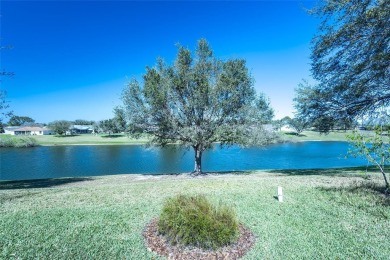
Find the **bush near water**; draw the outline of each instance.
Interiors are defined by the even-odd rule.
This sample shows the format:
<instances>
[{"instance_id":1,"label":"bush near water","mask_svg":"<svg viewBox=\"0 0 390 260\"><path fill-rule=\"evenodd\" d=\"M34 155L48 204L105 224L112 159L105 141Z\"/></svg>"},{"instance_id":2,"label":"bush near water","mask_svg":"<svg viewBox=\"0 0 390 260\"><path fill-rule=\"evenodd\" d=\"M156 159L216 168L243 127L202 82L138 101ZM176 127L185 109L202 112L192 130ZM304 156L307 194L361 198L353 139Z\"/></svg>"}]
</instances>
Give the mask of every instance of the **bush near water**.
<instances>
[{"instance_id":1,"label":"bush near water","mask_svg":"<svg viewBox=\"0 0 390 260\"><path fill-rule=\"evenodd\" d=\"M11 136L1 136L0 139L0 147L33 147L38 145L37 141L33 138L28 136L17 137Z\"/></svg>"},{"instance_id":2,"label":"bush near water","mask_svg":"<svg viewBox=\"0 0 390 260\"><path fill-rule=\"evenodd\" d=\"M215 249L229 244L237 240L239 233L239 223L237 219L235 211L231 208L221 203L217 206L212 205L203 195L191 196L180 195L166 200L158 224L159 232L167 237L172 244L179 244L199 247L206 249Z\"/></svg>"}]
</instances>

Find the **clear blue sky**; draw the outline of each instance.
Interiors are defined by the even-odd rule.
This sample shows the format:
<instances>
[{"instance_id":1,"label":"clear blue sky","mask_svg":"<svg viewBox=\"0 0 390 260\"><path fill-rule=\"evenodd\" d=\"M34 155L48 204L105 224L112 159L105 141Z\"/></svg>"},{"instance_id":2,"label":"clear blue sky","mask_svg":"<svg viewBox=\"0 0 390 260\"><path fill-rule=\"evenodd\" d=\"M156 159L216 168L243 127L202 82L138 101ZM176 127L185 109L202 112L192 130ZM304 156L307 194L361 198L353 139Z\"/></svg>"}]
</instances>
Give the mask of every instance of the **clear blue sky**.
<instances>
[{"instance_id":1,"label":"clear blue sky","mask_svg":"<svg viewBox=\"0 0 390 260\"><path fill-rule=\"evenodd\" d=\"M184 1L178 2L154 1L48 1L1 1L1 45L13 45L14 49L1 51L1 68L15 72L13 79L4 79L0 88L7 90L11 106L15 115L30 116L38 122L44 123L61 119L72 120L77 119L100 120L112 117L113 107L121 104L120 97L122 90L131 77L140 77L145 71L145 67L154 65L158 55L171 64L176 54L176 42L193 49L198 39L205 38L209 41L216 55L222 59L233 58L245 58L249 69L254 77L256 89L265 93L269 98L278 118L293 114L292 100L294 95L294 89L303 78L310 79L310 41L317 29L318 20L308 15L303 8L313 6L313 1Z\"/></svg>"}]
</instances>

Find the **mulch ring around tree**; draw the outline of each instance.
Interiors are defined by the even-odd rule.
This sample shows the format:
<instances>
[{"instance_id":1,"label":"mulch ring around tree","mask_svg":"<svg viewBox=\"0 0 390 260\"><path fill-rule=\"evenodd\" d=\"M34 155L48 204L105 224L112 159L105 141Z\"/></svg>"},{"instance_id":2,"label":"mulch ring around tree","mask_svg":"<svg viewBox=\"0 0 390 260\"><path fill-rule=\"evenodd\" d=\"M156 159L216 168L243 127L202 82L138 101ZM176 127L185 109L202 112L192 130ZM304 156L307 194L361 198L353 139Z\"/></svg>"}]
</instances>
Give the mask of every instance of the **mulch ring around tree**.
<instances>
[{"instance_id":1,"label":"mulch ring around tree","mask_svg":"<svg viewBox=\"0 0 390 260\"><path fill-rule=\"evenodd\" d=\"M145 228L143 234L145 243L149 251L153 251L160 256L166 257L170 260L183 259L204 260L229 259L238 259L246 254L255 242L255 237L251 231L242 225L239 226L239 237L237 241L231 245L225 246L214 251L193 247L178 245L171 245L166 238L158 233L158 219L156 218L151 221Z\"/></svg>"}]
</instances>

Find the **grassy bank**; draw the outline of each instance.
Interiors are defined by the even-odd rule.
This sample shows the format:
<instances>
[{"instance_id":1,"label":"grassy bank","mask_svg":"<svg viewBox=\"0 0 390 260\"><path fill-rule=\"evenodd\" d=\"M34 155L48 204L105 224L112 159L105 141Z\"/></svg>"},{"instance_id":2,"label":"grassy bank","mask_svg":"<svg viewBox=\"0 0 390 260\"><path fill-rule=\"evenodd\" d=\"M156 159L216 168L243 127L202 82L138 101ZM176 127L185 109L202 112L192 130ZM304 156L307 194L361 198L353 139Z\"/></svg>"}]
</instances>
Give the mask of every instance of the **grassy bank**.
<instances>
[{"instance_id":1,"label":"grassy bank","mask_svg":"<svg viewBox=\"0 0 390 260\"><path fill-rule=\"evenodd\" d=\"M143 144L147 142L146 138L137 139L133 139L129 138L125 135L121 134L117 134L109 136L107 135L102 135L85 134L81 135L65 136L50 135L38 136L34 136L34 137L40 145L89 145L93 144L108 145L117 145L138 144Z\"/></svg>"},{"instance_id":2,"label":"grassy bank","mask_svg":"<svg viewBox=\"0 0 390 260\"><path fill-rule=\"evenodd\" d=\"M217 175L193 178L184 175L174 176L156 176L124 175L90 178L76 178L30 181L0 182L0 259L21 258L80 259L159 259L145 248L142 235L144 227L152 218L157 217L166 198L179 194L204 194L216 203L220 200L234 206L242 223L251 229L258 238L254 247L243 259L373 259L388 259L390 244L390 200L377 191L383 181L377 173L373 175L354 169L329 169L327 170L280 171ZM279 203L275 198L277 186L282 186L285 194L284 203Z\"/></svg>"},{"instance_id":3,"label":"grassy bank","mask_svg":"<svg viewBox=\"0 0 390 260\"><path fill-rule=\"evenodd\" d=\"M39 136L32 136L36 141L38 145L96 145L119 145L140 144L144 144L148 142L147 138L136 139L132 139L122 134L117 134L110 136L104 135L82 134L84 135L64 136L51 135ZM323 141L346 141L346 133L342 132L332 132L326 135L317 133L313 131L305 131L299 136L292 134L286 133L282 133L282 139L289 141L310 141L314 140ZM0 142L5 139L10 138L10 135L0 135Z\"/></svg>"}]
</instances>

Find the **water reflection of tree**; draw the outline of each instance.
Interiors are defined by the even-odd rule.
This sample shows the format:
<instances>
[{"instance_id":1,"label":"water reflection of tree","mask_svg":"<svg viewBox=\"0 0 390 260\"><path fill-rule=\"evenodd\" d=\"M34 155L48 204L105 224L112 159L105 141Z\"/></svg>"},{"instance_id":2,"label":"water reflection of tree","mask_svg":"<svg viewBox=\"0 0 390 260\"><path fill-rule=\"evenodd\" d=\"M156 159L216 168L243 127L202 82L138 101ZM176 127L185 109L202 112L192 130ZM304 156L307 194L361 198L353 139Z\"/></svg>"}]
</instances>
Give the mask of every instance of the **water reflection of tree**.
<instances>
[{"instance_id":1,"label":"water reflection of tree","mask_svg":"<svg viewBox=\"0 0 390 260\"><path fill-rule=\"evenodd\" d=\"M183 171L183 169L187 169L190 173L192 165L189 165L189 162L192 162L192 156L189 148L181 147L177 145L169 145L162 148L157 149L159 154L157 155L158 159L157 171L160 173L179 173Z\"/></svg>"}]
</instances>

